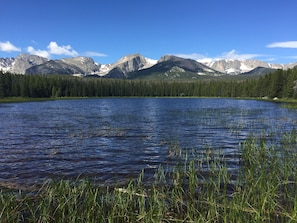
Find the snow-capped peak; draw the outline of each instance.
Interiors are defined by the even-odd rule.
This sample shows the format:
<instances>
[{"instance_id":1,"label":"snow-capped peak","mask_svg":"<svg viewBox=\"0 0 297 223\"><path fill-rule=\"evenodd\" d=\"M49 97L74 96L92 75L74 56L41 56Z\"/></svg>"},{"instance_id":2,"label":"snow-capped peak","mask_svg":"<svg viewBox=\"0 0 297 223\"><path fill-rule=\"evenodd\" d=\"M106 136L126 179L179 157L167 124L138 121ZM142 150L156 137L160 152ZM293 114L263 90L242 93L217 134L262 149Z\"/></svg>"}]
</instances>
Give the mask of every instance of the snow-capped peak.
<instances>
[{"instance_id":1,"label":"snow-capped peak","mask_svg":"<svg viewBox=\"0 0 297 223\"><path fill-rule=\"evenodd\" d=\"M234 75L242 73L248 72L258 67L270 68L277 69L281 68L281 69L285 68L285 66L281 64L271 64L263 61L255 60L250 60L252 59L246 60L225 59L220 59L222 60L203 61L199 61L202 63L211 68L226 74L234 74Z\"/></svg>"},{"instance_id":2,"label":"snow-capped peak","mask_svg":"<svg viewBox=\"0 0 297 223\"><path fill-rule=\"evenodd\" d=\"M155 65L158 61L159 60L156 60L148 58L145 57L146 61L147 59L148 64L152 65L151 66Z\"/></svg>"}]
</instances>

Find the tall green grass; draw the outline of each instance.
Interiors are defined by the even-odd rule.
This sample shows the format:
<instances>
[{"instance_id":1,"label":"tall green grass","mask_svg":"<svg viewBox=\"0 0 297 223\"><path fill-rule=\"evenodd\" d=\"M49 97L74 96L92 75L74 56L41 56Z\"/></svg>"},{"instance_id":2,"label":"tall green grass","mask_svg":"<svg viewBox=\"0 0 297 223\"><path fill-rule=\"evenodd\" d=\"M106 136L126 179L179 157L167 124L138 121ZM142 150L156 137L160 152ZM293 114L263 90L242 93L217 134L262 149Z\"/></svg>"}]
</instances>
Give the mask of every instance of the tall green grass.
<instances>
[{"instance_id":1,"label":"tall green grass","mask_svg":"<svg viewBox=\"0 0 297 223\"><path fill-rule=\"evenodd\" d=\"M252 137L238 146L238 156L239 168L235 171L230 171L228 164L228 157L220 151L209 149L202 152L185 152L176 146L170 148L169 153L171 157L179 161L172 170L168 171L161 166L155 173L154 180L149 184L145 180L145 171L141 172L138 179L132 180L123 186L98 187L86 180L67 181L63 180L44 184L42 188L29 194L22 191L12 191L2 190L0 194L0 222L150 222L297 222L297 173L296 169L297 153L297 133L293 131L282 135L280 143L274 144L268 143L262 138Z\"/></svg>"}]
</instances>

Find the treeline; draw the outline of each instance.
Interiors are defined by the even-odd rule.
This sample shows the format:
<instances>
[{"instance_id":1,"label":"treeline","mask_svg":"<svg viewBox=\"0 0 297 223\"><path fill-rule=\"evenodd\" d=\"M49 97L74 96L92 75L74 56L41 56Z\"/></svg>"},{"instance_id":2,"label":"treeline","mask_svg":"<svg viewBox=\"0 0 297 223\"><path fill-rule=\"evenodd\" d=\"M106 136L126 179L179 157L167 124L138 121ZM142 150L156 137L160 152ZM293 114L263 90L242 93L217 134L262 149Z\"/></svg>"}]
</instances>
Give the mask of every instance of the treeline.
<instances>
[{"instance_id":1,"label":"treeline","mask_svg":"<svg viewBox=\"0 0 297 223\"><path fill-rule=\"evenodd\" d=\"M51 75L19 75L0 72L0 97L24 97L39 98L62 97L97 97L120 96L141 96L145 97L166 96L198 96L231 97L262 97L266 96L272 98L276 97L281 98L297 98L296 79L297 81L297 68L286 70L281 70L262 76L257 79L249 79L240 81L236 80L222 80L178 82L179 81L156 81L134 80L111 79L103 78L81 78L69 76Z\"/></svg>"}]
</instances>

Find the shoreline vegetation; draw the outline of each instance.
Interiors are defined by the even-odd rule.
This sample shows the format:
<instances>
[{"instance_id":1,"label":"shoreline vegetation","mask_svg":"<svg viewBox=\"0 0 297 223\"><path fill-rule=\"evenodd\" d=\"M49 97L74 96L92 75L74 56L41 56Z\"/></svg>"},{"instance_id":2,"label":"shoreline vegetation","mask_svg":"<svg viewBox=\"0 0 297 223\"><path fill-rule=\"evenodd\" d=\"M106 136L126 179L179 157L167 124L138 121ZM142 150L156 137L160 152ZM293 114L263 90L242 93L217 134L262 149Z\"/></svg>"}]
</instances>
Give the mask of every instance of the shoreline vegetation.
<instances>
[{"instance_id":1,"label":"shoreline vegetation","mask_svg":"<svg viewBox=\"0 0 297 223\"><path fill-rule=\"evenodd\" d=\"M238 145L238 153L233 154L239 167L234 170L227 166L228 157L217 150L208 149L204 151L185 151L174 145L168 148L168 153L177 161L175 167L169 171L161 165L156 171L153 180L147 181L145 171L140 172L139 177L128 181L124 184L99 187L86 179L62 180L46 183L38 189L26 191L1 188L0 194L0 222L7 222L156 222L297 222L297 185L296 156L297 131L293 131L282 134L279 146L273 145L267 139L253 136Z\"/></svg>"},{"instance_id":2,"label":"shoreline vegetation","mask_svg":"<svg viewBox=\"0 0 297 223\"><path fill-rule=\"evenodd\" d=\"M79 100L90 99L111 98L229 98L241 100L255 100L268 101L278 103L282 103L282 107L292 109L297 109L297 99L279 99L259 98L248 98L242 97L244 98L238 97L234 98L234 97L187 97L176 97L178 96L172 97L157 97L159 96L153 97L140 97L136 96L130 97L127 96L123 97L118 96L116 97L111 96L109 97L65 97L45 98L31 98L25 97L27 98L19 97L12 97L0 98L0 104L3 103L12 103L33 102L41 102L55 100Z\"/></svg>"}]
</instances>

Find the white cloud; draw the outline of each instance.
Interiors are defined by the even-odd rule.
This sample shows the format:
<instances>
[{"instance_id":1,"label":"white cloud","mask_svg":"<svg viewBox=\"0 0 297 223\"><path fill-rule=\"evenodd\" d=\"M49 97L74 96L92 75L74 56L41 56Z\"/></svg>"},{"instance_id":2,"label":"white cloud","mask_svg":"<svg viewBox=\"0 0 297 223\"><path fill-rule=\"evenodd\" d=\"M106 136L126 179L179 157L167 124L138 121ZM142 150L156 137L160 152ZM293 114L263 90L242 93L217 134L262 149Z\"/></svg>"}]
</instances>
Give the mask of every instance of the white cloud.
<instances>
[{"instance_id":1,"label":"white cloud","mask_svg":"<svg viewBox=\"0 0 297 223\"><path fill-rule=\"evenodd\" d=\"M50 57L50 53L48 51L44 50L35 50L32 46L28 46L30 47L27 47L27 52L31 54L47 58L49 59Z\"/></svg>"},{"instance_id":2,"label":"white cloud","mask_svg":"<svg viewBox=\"0 0 297 223\"><path fill-rule=\"evenodd\" d=\"M8 52L12 52L15 51L20 52L21 50L21 49L15 46L11 43L9 41L3 42L0 41L0 51Z\"/></svg>"},{"instance_id":3,"label":"white cloud","mask_svg":"<svg viewBox=\"0 0 297 223\"><path fill-rule=\"evenodd\" d=\"M50 42L50 43L47 48L48 48L48 52L51 54L61 55L74 56L78 56L79 54L73 49L72 48L70 45L64 46L60 46L55 42Z\"/></svg>"},{"instance_id":4,"label":"white cloud","mask_svg":"<svg viewBox=\"0 0 297 223\"><path fill-rule=\"evenodd\" d=\"M84 54L87 56L94 57L106 57L107 55L102 53L96 52L88 51Z\"/></svg>"},{"instance_id":5,"label":"white cloud","mask_svg":"<svg viewBox=\"0 0 297 223\"><path fill-rule=\"evenodd\" d=\"M227 59L242 60L255 59L253 58L264 56L260 54L239 54L237 51L233 49L234 50L228 51L230 52L225 52L220 55L215 59Z\"/></svg>"},{"instance_id":6,"label":"white cloud","mask_svg":"<svg viewBox=\"0 0 297 223\"><path fill-rule=\"evenodd\" d=\"M63 55L72 56L76 56L80 55L69 45L65 46L60 46L55 42L51 41L47 47L47 50L43 50L37 49L39 50L34 49L32 46L28 46L27 48L27 52L31 54L36 55L50 59L51 57L51 55Z\"/></svg>"},{"instance_id":7,"label":"white cloud","mask_svg":"<svg viewBox=\"0 0 297 223\"><path fill-rule=\"evenodd\" d=\"M191 54L174 54L175 56L189 59L198 60L204 59L207 57L201 54L193 53Z\"/></svg>"},{"instance_id":8,"label":"white cloud","mask_svg":"<svg viewBox=\"0 0 297 223\"><path fill-rule=\"evenodd\" d=\"M228 52L225 52L212 58L211 57L200 54L193 53L191 54L175 54L175 55L183 58L187 58L196 60L200 62L210 62L216 60L228 59L239 60L245 60L252 59L254 58L264 56L260 54L240 54L235 50L234 49Z\"/></svg>"},{"instance_id":9,"label":"white cloud","mask_svg":"<svg viewBox=\"0 0 297 223\"><path fill-rule=\"evenodd\" d=\"M297 41L288 41L284 42L275 42L267 45L268 48L297 48Z\"/></svg>"}]
</instances>

